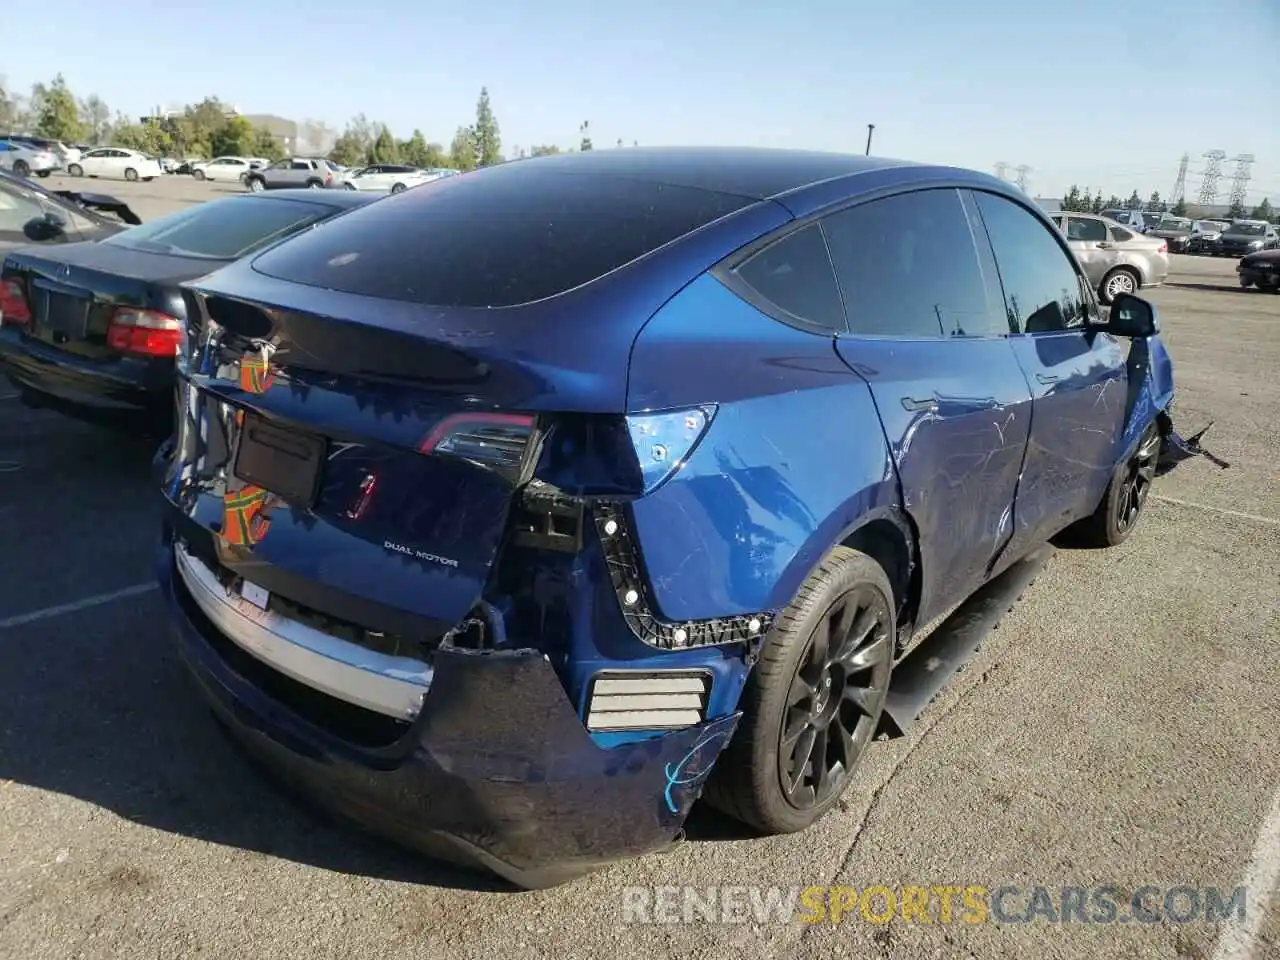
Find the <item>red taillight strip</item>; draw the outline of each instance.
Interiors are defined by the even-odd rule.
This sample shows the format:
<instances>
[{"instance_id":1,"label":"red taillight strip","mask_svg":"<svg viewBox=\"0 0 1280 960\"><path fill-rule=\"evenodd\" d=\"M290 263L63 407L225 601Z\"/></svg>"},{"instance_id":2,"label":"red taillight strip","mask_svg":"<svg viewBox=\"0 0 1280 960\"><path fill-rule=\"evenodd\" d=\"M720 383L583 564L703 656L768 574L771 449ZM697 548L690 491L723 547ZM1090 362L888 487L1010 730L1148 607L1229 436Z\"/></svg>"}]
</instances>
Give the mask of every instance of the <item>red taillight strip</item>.
<instances>
[{"instance_id":1,"label":"red taillight strip","mask_svg":"<svg viewBox=\"0 0 1280 960\"><path fill-rule=\"evenodd\" d=\"M30 322L31 318L30 308L27 300L25 286L19 279L7 279L0 282L0 323L24 326Z\"/></svg>"},{"instance_id":2,"label":"red taillight strip","mask_svg":"<svg viewBox=\"0 0 1280 960\"><path fill-rule=\"evenodd\" d=\"M430 453L449 435L465 425L473 424L480 425L500 425L530 428L534 425L535 419L534 415L507 413L467 413L448 415L436 425L418 447L420 453Z\"/></svg>"}]
</instances>

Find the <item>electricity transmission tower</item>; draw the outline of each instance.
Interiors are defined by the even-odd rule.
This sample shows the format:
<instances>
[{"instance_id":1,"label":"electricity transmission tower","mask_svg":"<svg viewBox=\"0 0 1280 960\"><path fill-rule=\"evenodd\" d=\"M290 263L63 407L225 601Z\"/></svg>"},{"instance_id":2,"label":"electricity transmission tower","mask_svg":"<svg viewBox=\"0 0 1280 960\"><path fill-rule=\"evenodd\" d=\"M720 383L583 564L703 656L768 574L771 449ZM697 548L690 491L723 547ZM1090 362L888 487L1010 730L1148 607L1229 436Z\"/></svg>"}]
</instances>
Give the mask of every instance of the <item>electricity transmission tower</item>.
<instances>
[{"instance_id":1,"label":"electricity transmission tower","mask_svg":"<svg viewBox=\"0 0 1280 960\"><path fill-rule=\"evenodd\" d=\"M1026 165L1019 165L1014 169L1017 175L1015 181L1018 188L1025 193L1028 188L1028 175L1033 169Z\"/></svg>"},{"instance_id":2,"label":"electricity transmission tower","mask_svg":"<svg viewBox=\"0 0 1280 960\"><path fill-rule=\"evenodd\" d=\"M1189 163L1189 155L1184 153L1180 160L1177 176L1174 186L1169 198L1171 208L1185 200L1186 177Z\"/></svg>"},{"instance_id":3,"label":"electricity transmission tower","mask_svg":"<svg viewBox=\"0 0 1280 960\"><path fill-rule=\"evenodd\" d=\"M1197 201L1200 205L1212 205L1216 203L1218 194L1218 186L1222 173L1221 165L1226 156L1225 152L1221 150L1213 150L1203 155L1207 162L1202 178Z\"/></svg>"},{"instance_id":4,"label":"electricity transmission tower","mask_svg":"<svg viewBox=\"0 0 1280 960\"><path fill-rule=\"evenodd\" d=\"M1229 203L1233 206L1243 206L1247 191L1247 185L1251 175L1251 166L1255 161L1255 157L1251 154L1243 154L1232 159L1236 166L1231 181L1231 187Z\"/></svg>"},{"instance_id":5,"label":"electricity transmission tower","mask_svg":"<svg viewBox=\"0 0 1280 960\"><path fill-rule=\"evenodd\" d=\"M1002 161L995 164L995 174L1000 180L1008 180L1008 173L1009 163Z\"/></svg>"}]
</instances>

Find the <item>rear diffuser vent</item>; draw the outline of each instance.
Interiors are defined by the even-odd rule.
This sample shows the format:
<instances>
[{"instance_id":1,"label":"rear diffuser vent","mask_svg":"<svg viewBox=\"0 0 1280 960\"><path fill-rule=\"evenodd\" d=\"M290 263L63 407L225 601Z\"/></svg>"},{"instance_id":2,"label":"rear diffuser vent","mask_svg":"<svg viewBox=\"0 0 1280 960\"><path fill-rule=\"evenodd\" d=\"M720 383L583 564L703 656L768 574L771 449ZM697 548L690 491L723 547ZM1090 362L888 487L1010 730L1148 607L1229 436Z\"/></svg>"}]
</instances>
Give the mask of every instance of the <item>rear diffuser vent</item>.
<instances>
[{"instance_id":1,"label":"rear diffuser vent","mask_svg":"<svg viewBox=\"0 0 1280 960\"><path fill-rule=\"evenodd\" d=\"M681 729L702 723L705 719L711 681L710 675L702 671L619 671L598 673L593 681L587 707L587 729L594 732L637 730Z\"/></svg>"}]
</instances>

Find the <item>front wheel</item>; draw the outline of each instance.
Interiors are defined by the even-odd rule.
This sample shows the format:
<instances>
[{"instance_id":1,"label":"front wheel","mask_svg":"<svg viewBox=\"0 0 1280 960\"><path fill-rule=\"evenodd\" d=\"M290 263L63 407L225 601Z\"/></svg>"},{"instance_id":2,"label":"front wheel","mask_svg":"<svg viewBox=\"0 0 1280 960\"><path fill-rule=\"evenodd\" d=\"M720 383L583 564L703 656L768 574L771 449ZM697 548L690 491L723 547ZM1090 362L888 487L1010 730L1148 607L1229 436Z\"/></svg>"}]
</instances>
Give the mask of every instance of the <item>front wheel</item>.
<instances>
[{"instance_id":1,"label":"front wheel","mask_svg":"<svg viewBox=\"0 0 1280 960\"><path fill-rule=\"evenodd\" d=\"M124 177L126 181L135 182L139 179L139 173L133 168L126 168L124 172Z\"/></svg>"},{"instance_id":2,"label":"front wheel","mask_svg":"<svg viewBox=\"0 0 1280 960\"><path fill-rule=\"evenodd\" d=\"M26 178L30 176L31 170L28 163L23 160L16 160L13 165L12 171L17 177Z\"/></svg>"},{"instance_id":3,"label":"front wheel","mask_svg":"<svg viewBox=\"0 0 1280 960\"><path fill-rule=\"evenodd\" d=\"M72 177L76 178L83 177L84 173L82 166L78 164L71 164L68 168L68 174Z\"/></svg>"},{"instance_id":4,"label":"front wheel","mask_svg":"<svg viewBox=\"0 0 1280 960\"><path fill-rule=\"evenodd\" d=\"M397 183L392 186L390 192L393 194L397 194L406 191L406 185L402 183Z\"/></svg>"},{"instance_id":5,"label":"front wheel","mask_svg":"<svg viewBox=\"0 0 1280 960\"><path fill-rule=\"evenodd\" d=\"M253 192L261 192L265 190L265 182L260 178L255 177L248 180L247 183L248 188Z\"/></svg>"},{"instance_id":6,"label":"front wheel","mask_svg":"<svg viewBox=\"0 0 1280 960\"><path fill-rule=\"evenodd\" d=\"M743 719L732 741L716 763L705 792L709 803L763 833L776 834L802 831L834 807L849 786L880 721L889 684L896 641L893 591L883 568L869 555L839 546L813 572L771 630L742 695Z\"/></svg>"},{"instance_id":7,"label":"front wheel","mask_svg":"<svg viewBox=\"0 0 1280 960\"><path fill-rule=\"evenodd\" d=\"M207 177L206 173L202 170L196 170L191 174L196 180L200 181L204 181Z\"/></svg>"},{"instance_id":8,"label":"front wheel","mask_svg":"<svg viewBox=\"0 0 1280 960\"><path fill-rule=\"evenodd\" d=\"M47 178L51 175L52 171L44 170L46 171L40 171L36 174L41 178Z\"/></svg>"},{"instance_id":9,"label":"front wheel","mask_svg":"<svg viewBox=\"0 0 1280 960\"><path fill-rule=\"evenodd\" d=\"M1157 423L1153 421L1144 431L1133 454L1117 467L1095 512L1078 525L1077 533L1085 546L1104 547L1116 546L1128 538L1138 523L1156 474L1161 442L1161 437Z\"/></svg>"}]
</instances>

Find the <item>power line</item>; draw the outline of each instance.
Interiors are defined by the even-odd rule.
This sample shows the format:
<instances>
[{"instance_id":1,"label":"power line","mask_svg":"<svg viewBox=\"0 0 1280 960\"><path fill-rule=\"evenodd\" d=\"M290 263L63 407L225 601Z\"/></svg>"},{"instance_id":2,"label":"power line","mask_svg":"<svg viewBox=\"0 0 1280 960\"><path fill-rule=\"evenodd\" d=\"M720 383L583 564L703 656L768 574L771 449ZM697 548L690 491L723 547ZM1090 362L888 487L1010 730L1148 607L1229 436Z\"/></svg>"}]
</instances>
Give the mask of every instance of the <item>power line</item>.
<instances>
[{"instance_id":1,"label":"power line","mask_svg":"<svg viewBox=\"0 0 1280 960\"><path fill-rule=\"evenodd\" d=\"M1218 186L1222 173L1221 166L1226 157L1225 151L1219 150L1213 150L1203 154L1204 158L1208 161L1202 177L1201 185L1197 199L1198 204L1210 205L1217 204Z\"/></svg>"},{"instance_id":2,"label":"power line","mask_svg":"<svg viewBox=\"0 0 1280 960\"><path fill-rule=\"evenodd\" d=\"M1232 178L1229 202L1231 206L1243 206L1247 191L1247 187L1251 174L1250 169L1256 158L1250 154L1242 154L1232 159L1236 166Z\"/></svg>"}]
</instances>

